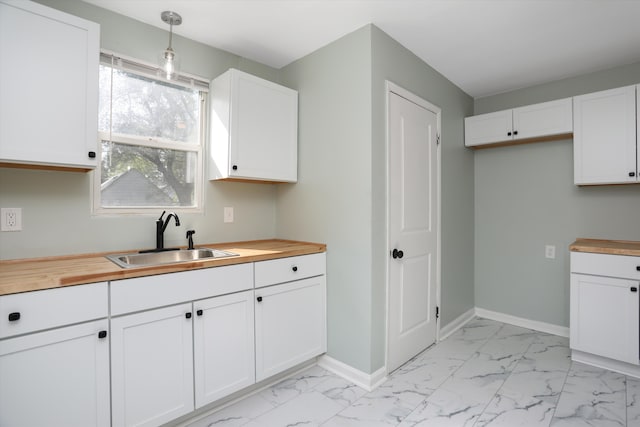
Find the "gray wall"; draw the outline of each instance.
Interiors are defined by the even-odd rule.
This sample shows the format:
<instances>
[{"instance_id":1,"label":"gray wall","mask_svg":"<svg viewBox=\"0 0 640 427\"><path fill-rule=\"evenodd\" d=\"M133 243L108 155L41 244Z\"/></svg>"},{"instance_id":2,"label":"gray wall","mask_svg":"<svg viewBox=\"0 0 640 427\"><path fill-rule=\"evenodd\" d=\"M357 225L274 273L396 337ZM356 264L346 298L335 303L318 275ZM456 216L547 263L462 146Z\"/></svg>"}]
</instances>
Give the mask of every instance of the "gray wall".
<instances>
[{"instance_id":1,"label":"gray wall","mask_svg":"<svg viewBox=\"0 0 640 427\"><path fill-rule=\"evenodd\" d=\"M279 188L277 200L277 236L325 241L328 245L328 355L370 374L385 365L386 266L388 259L386 243L387 218L386 205L386 133L385 79L393 81L443 109L443 311L445 324L473 306L473 154L463 147L462 118L472 112L472 99L427 65L376 27L369 25L283 68L283 80L300 91L299 154L300 169L299 182L293 187Z\"/></svg>"},{"instance_id":2,"label":"gray wall","mask_svg":"<svg viewBox=\"0 0 640 427\"><path fill-rule=\"evenodd\" d=\"M563 326L569 326L569 259L568 246L578 237L610 239L640 240L638 217L640 210L640 185L578 187L573 184L573 144L568 140L475 151L475 306L516 316ZM640 63L475 100L475 114L494 111L633 84L640 82ZM556 259L544 258L544 246L548 244L557 246Z\"/></svg>"},{"instance_id":3,"label":"gray wall","mask_svg":"<svg viewBox=\"0 0 640 427\"><path fill-rule=\"evenodd\" d=\"M90 173L23 170L0 168L0 207L21 207L23 211L23 231L0 234L0 259L9 259L151 247L155 245L155 218L160 212L151 216L108 217L91 215ZM257 239L275 237L275 185L213 182L206 181L204 186L205 194L205 214L181 214L182 226L167 228L166 243L170 245L186 244L185 229L196 228L195 243ZM44 4L101 24L101 47L144 60L155 62L158 52L165 48L168 41L168 32L82 2L73 0L39 0ZM275 81L279 79L279 71L214 48L176 36L173 47L183 56L183 71L211 79L233 66ZM235 223L223 224L223 206L233 206L235 210Z\"/></svg>"}]
</instances>

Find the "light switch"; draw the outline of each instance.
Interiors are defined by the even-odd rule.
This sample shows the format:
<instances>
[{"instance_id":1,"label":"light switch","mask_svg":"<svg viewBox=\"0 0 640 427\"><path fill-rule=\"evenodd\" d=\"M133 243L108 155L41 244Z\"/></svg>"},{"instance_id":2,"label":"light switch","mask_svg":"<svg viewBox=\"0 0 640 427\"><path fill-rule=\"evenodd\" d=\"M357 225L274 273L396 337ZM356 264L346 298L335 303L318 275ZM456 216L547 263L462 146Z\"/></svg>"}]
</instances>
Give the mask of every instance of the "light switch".
<instances>
[{"instance_id":1,"label":"light switch","mask_svg":"<svg viewBox=\"0 0 640 427\"><path fill-rule=\"evenodd\" d=\"M234 208L232 207L224 207L224 223L233 223L234 221Z\"/></svg>"}]
</instances>

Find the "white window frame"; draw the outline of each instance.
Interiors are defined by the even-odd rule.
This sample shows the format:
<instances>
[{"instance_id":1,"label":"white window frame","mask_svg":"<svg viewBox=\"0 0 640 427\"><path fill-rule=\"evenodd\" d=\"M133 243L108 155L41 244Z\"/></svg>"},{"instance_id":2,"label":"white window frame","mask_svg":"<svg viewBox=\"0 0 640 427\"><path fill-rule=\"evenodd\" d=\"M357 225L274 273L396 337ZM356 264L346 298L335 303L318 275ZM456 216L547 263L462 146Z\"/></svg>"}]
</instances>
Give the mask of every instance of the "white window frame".
<instances>
[{"instance_id":1,"label":"white window frame","mask_svg":"<svg viewBox=\"0 0 640 427\"><path fill-rule=\"evenodd\" d=\"M200 91L200 134L198 144L189 144L158 138L143 137L135 135L125 135L108 132L98 132L97 168L91 173L91 189L92 211L94 215L106 216L111 215L155 215L162 210L169 210L179 213L203 213L205 201L204 192L205 182L204 178L206 134L208 113L207 104L208 81L203 78L182 73L177 80L165 80L156 65L107 51L102 51L101 58L102 62L110 66L120 68L131 73L149 77L161 81L166 81L178 86L182 86ZM155 206L151 207L133 206L103 207L101 201L102 140L120 144L150 147L151 148L176 150L195 153L197 157L196 164L196 172L194 178L194 196L195 206ZM105 60L108 56L111 60L110 64Z\"/></svg>"}]
</instances>

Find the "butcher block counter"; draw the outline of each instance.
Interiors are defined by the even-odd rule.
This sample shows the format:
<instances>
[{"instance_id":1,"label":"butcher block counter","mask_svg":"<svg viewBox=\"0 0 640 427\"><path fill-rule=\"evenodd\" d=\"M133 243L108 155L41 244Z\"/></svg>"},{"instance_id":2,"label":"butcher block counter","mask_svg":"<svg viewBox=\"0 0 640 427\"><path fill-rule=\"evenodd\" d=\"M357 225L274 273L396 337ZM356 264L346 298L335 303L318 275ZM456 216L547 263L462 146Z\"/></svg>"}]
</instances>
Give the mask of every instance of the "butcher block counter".
<instances>
[{"instance_id":1,"label":"butcher block counter","mask_svg":"<svg viewBox=\"0 0 640 427\"><path fill-rule=\"evenodd\" d=\"M202 245L196 246L223 250L240 254L238 256L141 267L122 268L106 258L105 255L136 252L136 250L53 257L0 261L0 295L4 295L90 283L161 274L259 261L325 252L326 244L276 239L264 240Z\"/></svg>"},{"instance_id":2,"label":"butcher block counter","mask_svg":"<svg viewBox=\"0 0 640 427\"><path fill-rule=\"evenodd\" d=\"M634 241L608 240L588 239L579 238L568 248L573 252L580 252L595 253L617 255L640 256L640 241Z\"/></svg>"}]
</instances>

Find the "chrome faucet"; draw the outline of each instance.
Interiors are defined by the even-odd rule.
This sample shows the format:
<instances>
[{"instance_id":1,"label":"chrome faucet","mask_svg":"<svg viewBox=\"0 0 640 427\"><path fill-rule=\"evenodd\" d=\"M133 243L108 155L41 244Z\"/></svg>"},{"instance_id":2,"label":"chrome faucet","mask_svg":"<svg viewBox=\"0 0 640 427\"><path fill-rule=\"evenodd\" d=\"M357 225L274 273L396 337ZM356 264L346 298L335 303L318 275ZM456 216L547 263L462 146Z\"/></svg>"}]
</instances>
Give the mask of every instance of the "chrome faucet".
<instances>
[{"instance_id":1,"label":"chrome faucet","mask_svg":"<svg viewBox=\"0 0 640 427\"><path fill-rule=\"evenodd\" d=\"M170 213L164 221L163 217L166 211L163 212L158 220L156 220L156 247L155 251L174 250L172 249L164 249L164 233L172 217L174 218L176 226L180 226L180 221L178 216L173 212Z\"/></svg>"}]
</instances>

